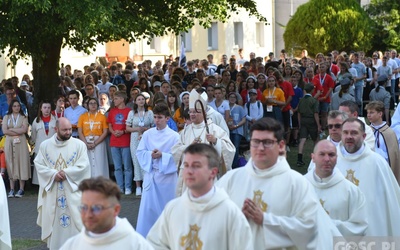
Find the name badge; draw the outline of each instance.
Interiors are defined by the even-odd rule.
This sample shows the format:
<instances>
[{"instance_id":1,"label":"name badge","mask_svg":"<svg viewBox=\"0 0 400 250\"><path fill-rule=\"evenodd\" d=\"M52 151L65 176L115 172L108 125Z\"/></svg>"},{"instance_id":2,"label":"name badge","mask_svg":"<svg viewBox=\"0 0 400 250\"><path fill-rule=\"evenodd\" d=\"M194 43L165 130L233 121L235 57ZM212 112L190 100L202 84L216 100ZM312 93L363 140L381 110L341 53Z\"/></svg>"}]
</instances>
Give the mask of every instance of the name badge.
<instances>
[{"instance_id":1,"label":"name badge","mask_svg":"<svg viewBox=\"0 0 400 250\"><path fill-rule=\"evenodd\" d=\"M273 112L273 106L271 105L267 105L267 112Z\"/></svg>"},{"instance_id":2,"label":"name badge","mask_svg":"<svg viewBox=\"0 0 400 250\"><path fill-rule=\"evenodd\" d=\"M14 137L13 140L13 144L19 144L21 142L19 138L20 137Z\"/></svg>"},{"instance_id":3,"label":"name badge","mask_svg":"<svg viewBox=\"0 0 400 250\"><path fill-rule=\"evenodd\" d=\"M142 121L140 121L139 124L140 127L143 127L144 126L144 122Z\"/></svg>"}]
</instances>

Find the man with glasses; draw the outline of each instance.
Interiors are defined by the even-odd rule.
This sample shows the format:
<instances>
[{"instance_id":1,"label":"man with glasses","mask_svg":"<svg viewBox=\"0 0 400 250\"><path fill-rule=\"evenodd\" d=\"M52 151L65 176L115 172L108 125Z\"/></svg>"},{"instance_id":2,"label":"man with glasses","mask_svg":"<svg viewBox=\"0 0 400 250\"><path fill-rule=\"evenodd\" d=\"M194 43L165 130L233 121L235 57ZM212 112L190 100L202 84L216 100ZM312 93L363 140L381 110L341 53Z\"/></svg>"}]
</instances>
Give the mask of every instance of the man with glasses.
<instances>
[{"instance_id":1,"label":"man with glasses","mask_svg":"<svg viewBox=\"0 0 400 250\"><path fill-rule=\"evenodd\" d=\"M73 249L130 249L134 250L153 249L147 241L142 236L137 233L127 219L118 217L121 207L120 202L121 196L119 188L113 181L100 177L83 180L79 185L79 189L82 193L81 204L78 206L84 227L79 234L69 239L61 248L66 250Z\"/></svg>"},{"instance_id":2,"label":"man with glasses","mask_svg":"<svg viewBox=\"0 0 400 250\"><path fill-rule=\"evenodd\" d=\"M62 244L69 238L79 233L82 227L82 223L79 216L79 212L77 206L81 198L81 194L78 190L77 185L86 178L90 178L90 163L88 157L86 145L80 139L71 138L72 130L72 126L67 118L61 117L56 121L56 134L52 137L42 142L34 162L38 177L40 188L39 188L37 209L38 213L37 224L42 228L41 233L41 239L47 243L47 247L51 249L59 249Z\"/></svg>"},{"instance_id":3,"label":"man with glasses","mask_svg":"<svg viewBox=\"0 0 400 250\"><path fill-rule=\"evenodd\" d=\"M250 151L252 156L245 167L230 171L217 182L217 186L222 187L238 207L241 208L249 223L253 234L254 249L279 249L283 248L312 249L330 249L326 246L332 246L332 234L340 234L332 223L320 204L310 183L297 172L291 169L285 157L279 155L285 150L284 129L281 123L272 118L261 118L251 128Z\"/></svg>"}]
</instances>

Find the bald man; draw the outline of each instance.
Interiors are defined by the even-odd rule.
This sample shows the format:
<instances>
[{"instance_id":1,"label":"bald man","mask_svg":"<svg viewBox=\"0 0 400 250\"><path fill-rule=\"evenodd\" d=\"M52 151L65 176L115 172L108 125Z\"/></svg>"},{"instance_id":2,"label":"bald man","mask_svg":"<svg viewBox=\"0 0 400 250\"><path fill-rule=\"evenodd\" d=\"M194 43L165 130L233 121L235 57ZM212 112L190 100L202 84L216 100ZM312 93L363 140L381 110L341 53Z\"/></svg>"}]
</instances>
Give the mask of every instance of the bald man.
<instances>
[{"instance_id":1,"label":"bald man","mask_svg":"<svg viewBox=\"0 0 400 250\"><path fill-rule=\"evenodd\" d=\"M338 229L343 236L360 236L364 235L368 225L367 220L365 197L358 187L346 180L340 171L334 169L337 161L337 151L335 146L330 140L322 140L315 145L314 151L312 154L312 159L315 164L315 167L313 171L309 171L305 176L313 186L322 206Z\"/></svg>"},{"instance_id":2,"label":"bald man","mask_svg":"<svg viewBox=\"0 0 400 250\"><path fill-rule=\"evenodd\" d=\"M90 165L87 153L87 146L81 141L72 137L72 126L70 122L67 118L62 117L57 120L55 129L56 133L54 136L44 141L40 146L39 151L34 161L40 186L39 190L37 207L38 213L37 224L42 228L41 239L47 243L47 247L51 249L59 249L67 239L79 233L82 228L82 224L77 206L81 199L81 194L78 189L78 186L81 181L90 177Z\"/></svg>"}]
</instances>

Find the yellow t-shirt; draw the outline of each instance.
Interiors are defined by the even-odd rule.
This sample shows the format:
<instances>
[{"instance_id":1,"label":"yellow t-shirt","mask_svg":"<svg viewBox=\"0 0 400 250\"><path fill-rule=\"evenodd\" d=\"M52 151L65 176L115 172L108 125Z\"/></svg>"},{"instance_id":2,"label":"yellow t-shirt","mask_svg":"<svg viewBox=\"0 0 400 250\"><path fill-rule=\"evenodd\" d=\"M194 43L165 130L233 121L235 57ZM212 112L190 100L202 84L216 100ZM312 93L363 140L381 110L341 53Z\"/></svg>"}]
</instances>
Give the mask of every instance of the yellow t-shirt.
<instances>
[{"instance_id":1,"label":"yellow t-shirt","mask_svg":"<svg viewBox=\"0 0 400 250\"><path fill-rule=\"evenodd\" d=\"M83 114L82 114L79 119L77 127L82 129L83 134L85 137L91 135L95 136L99 136L103 133L103 129L108 127L107 119L104 115L99 112L95 115L88 112Z\"/></svg>"},{"instance_id":2,"label":"yellow t-shirt","mask_svg":"<svg viewBox=\"0 0 400 250\"><path fill-rule=\"evenodd\" d=\"M276 86L275 90L269 90L268 88L263 91L263 96L265 101L270 96L276 97L275 98L275 100L278 101L284 102L286 101L283 90L281 88L277 87ZM273 104L274 107L277 104Z\"/></svg>"}]
</instances>

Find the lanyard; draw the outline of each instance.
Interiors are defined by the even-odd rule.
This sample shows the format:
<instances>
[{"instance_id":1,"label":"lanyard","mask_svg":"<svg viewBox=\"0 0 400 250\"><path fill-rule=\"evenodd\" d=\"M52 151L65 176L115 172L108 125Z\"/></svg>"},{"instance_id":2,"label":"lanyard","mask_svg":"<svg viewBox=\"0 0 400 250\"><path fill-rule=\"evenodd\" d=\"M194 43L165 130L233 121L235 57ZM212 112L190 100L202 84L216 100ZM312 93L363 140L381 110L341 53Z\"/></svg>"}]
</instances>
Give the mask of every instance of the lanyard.
<instances>
[{"instance_id":1,"label":"lanyard","mask_svg":"<svg viewBox=\"0 0 400 250\"><path fill-rule=\"evenodd\" d=\"M326 75L326 74L325 72L323 79L321 79L321 74L319 74L319 77L320 83L323 87L325 79Z\"/></svg>"},{"instance_id":2,"label":"lanyard","mask_svg":"<svg viewBox=\"0 0 400 250\"><path fill-rule=\"evenodd\" d=\"M60 117L64 117L64 110L59 113L58 114L57 110L55 110L55 116L57 121L59 118Z\"/></svg>"},{"instance_id":3,"label":"lanyard","mask_svg":"<svg viewBox=\"0 0 400 250\"><path fill-rule=\"evenodd\" d=\"M15 115L11 114L11 118L13 123L14 128L15 128L18 122L18 120L20 115L18 114L17 118L15 119L14 120L14 116ZM8 126L10 122L10 121L9 119L8 122Z\"/></svg>"},{"instance_id":4,"label":"lanyard","mask_svg":"<svg viewBox=\"0 0 400 250\"><path fill-rule=\"evenodd\" d=\"M273 96L276 89L276 88L275 86L271 95L270 89L269 91L268 89L269 97L272 97Z\"/></svg>"}]
</instances>

